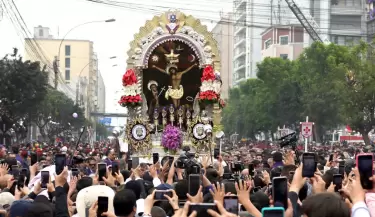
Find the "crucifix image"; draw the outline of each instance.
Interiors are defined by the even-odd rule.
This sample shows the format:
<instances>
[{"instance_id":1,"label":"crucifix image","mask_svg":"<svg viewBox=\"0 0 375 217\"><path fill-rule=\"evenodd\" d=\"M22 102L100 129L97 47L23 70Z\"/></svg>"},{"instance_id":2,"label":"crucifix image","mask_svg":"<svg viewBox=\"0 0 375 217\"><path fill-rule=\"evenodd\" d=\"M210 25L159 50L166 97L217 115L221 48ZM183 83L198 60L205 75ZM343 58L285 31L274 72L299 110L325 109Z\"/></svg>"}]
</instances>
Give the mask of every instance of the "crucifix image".
<instances>
[{"instance_id":1,"label":"crucifix image","mask_svg":"<svg viewBox=\"0 0 375 217\"><path fill-rule=\"evenodd\" d=\"M171 83L167 90L165 94L165 99L169 99L170 96L176 109L180 106L180 100L184 94L183 87L181 84L182 76L184 74L188 72L193 68L199 65L195 63L189 67L185 70L181 71L178 71L177 63L179 62L179 54L175 54L173 50L172 49L170 54L165 54L166 57L168 62L165 70L158 67L154 65L152 67L160 71L169 75L171 79Z\"/></svg>"}]
</instances>

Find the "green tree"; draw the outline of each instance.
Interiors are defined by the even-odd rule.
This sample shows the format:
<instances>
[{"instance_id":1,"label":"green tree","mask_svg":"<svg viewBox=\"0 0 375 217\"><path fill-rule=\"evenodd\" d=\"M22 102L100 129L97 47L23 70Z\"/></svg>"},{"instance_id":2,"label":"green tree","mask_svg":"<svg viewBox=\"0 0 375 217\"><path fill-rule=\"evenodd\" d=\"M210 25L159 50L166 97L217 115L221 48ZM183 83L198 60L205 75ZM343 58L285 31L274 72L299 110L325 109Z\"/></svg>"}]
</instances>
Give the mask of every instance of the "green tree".
<instances>
[{"instance_id":1,"label":"green tree","mask_svg":"<svg viewBox=\"0 0 375 217\"><path fill-rule=\"evenodd\" d=\"M11 128L17 132L15 133L23 132L21 137L26 137L25 129L30 123L32 118L37 112L39 103L43 100L47 92L48 82L48 75L44 68L42 69L39 62L24 61L18 54L18 50L14 49L13 53L5 56L4 58L0 60L0 115L1 119L0 123L3 127L5 123L5 133Z\"/></svg>"},{"instance_id":2,"label":"green tree","mask_svg":"<svg viewBox=\"0 0 375 217\"><path fill-rule=\"evenodd\" d=\"M350 48L350 57L343 72L340 77L343 85L342 92L342 114L347 124L354 130L361 133L367 146L371 143L367 134L375 127L375 54L374 43L369 44L362 41L359 45L354 46Z\"/></svg>"},{"instance_id":3,"label":"green tree","mask_svg":"<svg viewBox=\"0 0 375 217\"><path fill-rule=\"evenodd\" d=\"M332 44L327 45L317 42L311 45L310 47L305 49L298 59L297 70L295 75L300 87L300 101L302 105L302 116L309 116L309 119L315 123L314 132L316 141L320 142L325 131L342 124L342 118L339 111L342 105L341 96L341 87L342 73L349 56L348 47Z\"/></svg>"},{"instance_id":4,"label":"green tree","mask_svg":"<svg viewBox=\"0 0 375 217\"><path fill-rule=\"evenodd\" d=\"M35 123L38 127L43 138L52 141L58 136L64 136L64 133L70 133L73 131L78 131L85 123L84 112L79 106L75 105L73 101L63 93L51 88L50 88L45 99L40 103L39 108L40 108L38 114L35 119ZM73 117L73 113L77 113L79 117L75 118Z\"/></svg>"}]
</instances>

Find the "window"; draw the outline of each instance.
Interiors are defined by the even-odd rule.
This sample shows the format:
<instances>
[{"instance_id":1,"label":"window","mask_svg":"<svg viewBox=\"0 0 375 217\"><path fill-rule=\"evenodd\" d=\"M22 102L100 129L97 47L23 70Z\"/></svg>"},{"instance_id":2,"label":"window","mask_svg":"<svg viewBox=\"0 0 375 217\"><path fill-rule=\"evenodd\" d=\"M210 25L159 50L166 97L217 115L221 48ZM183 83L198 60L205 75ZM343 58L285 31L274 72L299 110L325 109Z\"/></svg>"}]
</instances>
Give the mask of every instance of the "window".
<instances>
[{"instance_id":1,"label":"window","mask_svg":"<svg viewBox=\"0 0 375 217\"><path fill-rule=\"evenodd\" d=\"M264 48L267 49L270 47L271 43L271 39L269 39L264 42L265 43Z\"/></svg>"},{"instance_id":2,"label":"window","mask_svg":"<svg viewBox=\"0 0 375 217\"><path fill-rule=\"evenodd\" d=\"M71 66L70 58L65 58L65 68L70 68Z\"/></svg>"},{"instance_id":3,"label":"window","mask_svg":"<svg viewBox=\"0 0 375 217\"><path fill-rule=\"evenodd\" d=\"M280 45L287 45L289 41L288 40L289 37L287 36L280 36L279 39Z\"/></svg>"},{"instance_id":4,"label":"window","mask_svg":"<svg viewBox=\"0 0 375 217\"><path fill-rule=\"evenodd\" d=\"M65 56L70 56L71 54L71 49L70 45L65 45Z\"/></svg>"},{"instance_id":5,"label":"window","mask_svg":"<svg viewBox=\"0 0 375 217\"><path fill-rule=\"evenodd\" d=\"M66 69L65 72L65 80L69 81L70 79L70 69Z\"/></svg>"},{"instance_id":6,"label":"window","mask_svg":"<svg viewBox=\"0 0 375 217\"><path fill-rule=\"evenodd\" d=\"M43 37L43 29L39 29L39 36L42 37Z\"/></svg>"},{"instance_id":7,"label":"window","mask_svg":"<svg viewBox=\"0 0 375 217\"><path fill-rule=\"evenodd\" d=\"M284 60L288 59L288 54L280 54L280 58L284 59Z\"/></svg>"}]
</instances>

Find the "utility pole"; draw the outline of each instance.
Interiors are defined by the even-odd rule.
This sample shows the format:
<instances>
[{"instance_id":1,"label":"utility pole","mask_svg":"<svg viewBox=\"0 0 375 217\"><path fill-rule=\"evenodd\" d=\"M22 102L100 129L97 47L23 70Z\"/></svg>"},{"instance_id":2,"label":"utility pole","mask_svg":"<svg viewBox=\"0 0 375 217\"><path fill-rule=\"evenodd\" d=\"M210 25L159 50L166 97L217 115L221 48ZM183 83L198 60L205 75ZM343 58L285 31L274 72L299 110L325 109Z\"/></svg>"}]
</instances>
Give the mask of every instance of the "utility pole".
<instances>
[{"instance_id":1,"label":"utility pole","mask_svg":"<svg viewBox=\"0 0 375 217\"><path fill-rule=\"evenodd\" d=\"M270 23L272 27L273 25L273 0L271 0L271 7L270 14L271 12L270 16L271 18Z\"/></svg>"},{"instance_id":2,"label":"utility pole","mask_svg":"<svg viewBox=\"0 0 375 217\"><path fill-rule=\"evenodd\" d=\"M57 91L58 83L59 67L58 57L56 55L53 62L53 68L55 76L54 79L54 87Z\"/></svg>"}]
</instances>

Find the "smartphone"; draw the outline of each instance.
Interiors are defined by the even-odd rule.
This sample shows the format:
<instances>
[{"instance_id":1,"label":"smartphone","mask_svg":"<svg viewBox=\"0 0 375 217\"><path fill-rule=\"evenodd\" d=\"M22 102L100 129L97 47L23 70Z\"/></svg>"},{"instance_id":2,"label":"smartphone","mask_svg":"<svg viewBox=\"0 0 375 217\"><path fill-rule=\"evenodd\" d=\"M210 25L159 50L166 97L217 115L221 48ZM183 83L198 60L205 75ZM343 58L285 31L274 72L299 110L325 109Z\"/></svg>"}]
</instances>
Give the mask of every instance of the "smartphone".
<instances>
[{"instance_id":1,"label":"smartphone","mask_svg":"<svg viewBox=\"0 0 375 217\"><path fill-rule=\"evenodd\" d=\"M98 196L98 203L97 216L102 216L103 213L108 211L108 197Z\"/></svg>"},{"instance_id":2,"label":"smartphone","mask_svg":"<svg viewBox=\"0 0 375 217\"><path fill-rule=\"evenodd\" d=\"M19 180L18 179L20 175L20 171L18 166L16 165L12 165L12 174L15 180Z\"/></svg>"},{"instance_id":3,"label":"smartphone","mask_svg":"<svg viewBox=\"0 0 375 217\"><path fill-rule=\"evenodd\" d=\"M272 183L269 183L267 187L267 195L272 195Z\"/></svg>"},{"instance_id":4,"label":"smartphone","mask_svg":"<svg viewBox=\"0 0 375 217\"><path fill-rule=\"evenodd\" d=\"M220 155L220 149L219 148L215 148L214 151L214 155L212 156L216 159L218 159Z\"/></svg>"},{"instance_id":5,"label":"smartphone","mask_svg":"<svg viewBox=\"0 0 375 217\"><path fill-rule=\"evenodd\" d=\"M242 167L243 166L239 163L235 163L234 168L235 166L234 170L235 168L235 171L241 171Z\"/></svg>"},{"instance_id":6,"label":"smartphone","mask_svg":"<svg viewBox=\"0 0 375 217\"><path fill-rule=\"evenodd\" d=\"M238 216L239 210L238 199L239 198L235 195L231 196L224 196L224 206L225 210Z\"/></svg>"},{"instance_id":7,"label":"smartphone","mask_svg":"<svg viewBox=\"0 0 375 217\"><path fill-rule=\"evenodd\" d=\"M49 171L41 171L41 188L47 188L47 184L49 183L49 179L50 175Z\"/></svg>"},{"instance_id":8,"label":"smartphone","mask_svg":"<svg viewBox=\"0 0 375 217\"><path fill-rule=\"evenodd\" d=\"M315 154L313 153L303 153L302 158L303 167L302 170L302 177L306 177L309 178L314 177L315 171L316 173L317 166L315 158Z\"/></svg>"},{"instance_id":9,"label":"smartphone","mask_svg":"<svg viewBox=\"0 0 375 217\"><path fill-rule=\"evenodd\" d=\"M128 171L131 171L132 167L133 169L132 164L132 160L128 160L127 163L128 169L127 167Z\"/></svg>"},{"instance_id":10,"label":"smartphone","mask_svg":"<svg viewBox=\"0 0 375 217\"><path fill-rule=\"evenodd\" d=\"M339 189L340 190L342 186L343 176L340 174L334 174L333 177L333 183L336 187L335 190L337 193Z\"/></svg>"},{"instance_id":11,"label":"smartphone","mask_svg":"<svg viewBox=\"0 0 375 217\"><path fill-rule=\"evenodd\" d=\"M249 173L249 174L252 178L254 175L254 164L252 163L250 163L248 167Z\"/></svg>"},{"instance_id":12,"label":"smartphone","mask_svg":"<svg viewBox=\"0 0 375 217\"><path fill-rule=\"evenodd\" d=\"M71 169L72 175L72 176L77 177L78 177L79 173L79 170L77 168L73 168Z\"/></svg>"},{"instance_id":13,"label":"smartphone","mask_svg":"<svg viewBox=\"0 0 375 217\"><path fill-rule=\"evenodd\" d=\"M117 172L118 174L119 172L119 162L117 161L113 161L112 164L112 176L114 176L115 178Z\"/></svg>"},{"instance_id":14,"label":"smartphone","mask_svg":"<svg viewBox=\"0 0 375 217\"><path fill-rule=\"evenodd\" d=\"M280 207L266 207L262 209L262 217L284 217L284 208Z\"/></svg>"},{"instance_id":15,"label":"smartphone","mask_svg":"<svg viewBox=\"0 0 375 217\"><path fill-rule=\"evenodd\" d=\"M36 153L35 152L31 152L30 155L30 161L31 165L33 165L38 162L38 158Z\"/></svg>"},{"instance_id":16,"label":"smartphone","mask_svg":"<svg viewBox=\"0 0 375 217\"><path fill-rule=\"evenodd\" d=\"M159 153L153 153L153 164L155 164L159 162Z\"/></svg>"},{"instance_id":17,"label":"smartphone","mask_svg":"<svg viewBox=\"0 0 375 217\"><path fill-rule=\"evenodd\" d=\"M188 192L191 196L195 196L197 194L200 187L200 175L198 174L192 174L190 175L189 176L189 181L188 179L189 184L188 189L189 187Z\"/></svg>"},{"instance_id":18,"label":"smartphone","mask_svg":"<svg viewBox=\"0 0 375 217\"><path fill-rule=\"evenodd\" d=\"M166 195L172 198L173 196L173 192L169 190L155 190L154 199L160 201L165 200L169 200L165 197L163 196Z\"/></svg>"},{"instance_id":19,"label":"smartphone","mask_svg":"<svg viewBox=\"0 0 375 217\"><path fill-rule=\"evenodd\" d=\"M329 159L328 161L331 162L333 161L333 154L330 154Z\"/></svg>"},{"instance_id":20,"label":"smartphone","mask_svg":"<svg viewBox=\"0 0 375 217\"><path fill-rule=\"evenodd\" d=\"M196 210L197 214L196 216L203 217L210 217L212 216L207 213L208 208L209 209L213 210L217 212L218 212L218 208L217 208L216 204L212 203L198 203L200 204L195 203L191 203L189 207L188 217L194 210L195 212Z\"/></svg>"},{"instance_id":21,"label":"smartphone","mask_svg":"<svg viewBox=\"0 0 375 217\"><path fill-rule=\"evenodd\" d=\"M55 171L58 176L62 171L63 171L65 166L66 166L66 155L64 154L56 154L55 157Z\"/></svg>"},{"instance_id":22,"label":"smartphone","mask_svg":"<svg viewBox=\"0 0 375 217\"><path fill-rule=\"evenodd\" d=\"M285 209L289 208L288 207L288 182L287 177L274 177L272 181L272 197L274 202L274 206L277 207L282 207Z\"/></svg>"},{"instance_id":23,"label":"smartphone","mask_svg":"<svg viewBox=\"0 0 375 217\"><path fill-rule=\"evenodd\" d=\"M345 166L343 165L339 165L339 174L343 175L341 176L344 177L345 170Z\"/></svg>"},{"instance_id":24,"label":"smartphone","mask_svg":"<svg viewBox=\"0 0 375 217\"><path fill-rule=\"evenodd\" d=\"M361 184L364 189L373 189L373 183L369 178L373 176L373 154L358 154L356 158L356 164L358 168L360 176Z\"/></svg>"},{"instance_id":25,"label":"smartphone","mask_svg":"<svg viewBox=\"0 0 375 217\"><path fill-rule=\"evenodd\" d=\"M169 156L168 158L168 162L170 166L171 167L174 161L174 157L173 156Z\"/></svg>"},{"instance_id":26,"label":"smartphone","mask_svg":"<svg viewBox=\"0 0 375 217\"><path fill-rule=\"evenodd\" d=\"M135 169L139 166L139 157L132 157L132 168Z\"/></svg>"},{"instance_id":27,"label":"smartphone","mask_svg":"<svg viewBox=\"0 0 375 217\"><path fill-rule=\"evenodd\" d=\"M99 181L104 181L103 177L105 177L106 179L107 175L106 177L107 169L107 165L104 163L98 163L98 173Z\"/></svg>"},{"instance_id":28,"label":"smartphone","mask_svg":"<svg viewBox=\"0 0 375 217\"><path fill-rule=\"evenodd\" d=\"M21 174L20 175L17 181L17 185L18 189L22 189L23 188L25 184L26 176Z\"/></svg>"}]
</instances>

